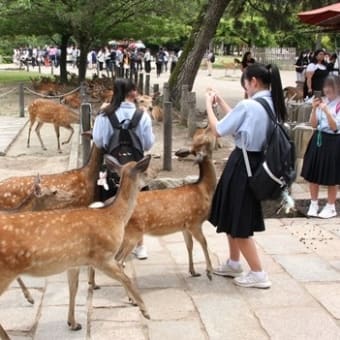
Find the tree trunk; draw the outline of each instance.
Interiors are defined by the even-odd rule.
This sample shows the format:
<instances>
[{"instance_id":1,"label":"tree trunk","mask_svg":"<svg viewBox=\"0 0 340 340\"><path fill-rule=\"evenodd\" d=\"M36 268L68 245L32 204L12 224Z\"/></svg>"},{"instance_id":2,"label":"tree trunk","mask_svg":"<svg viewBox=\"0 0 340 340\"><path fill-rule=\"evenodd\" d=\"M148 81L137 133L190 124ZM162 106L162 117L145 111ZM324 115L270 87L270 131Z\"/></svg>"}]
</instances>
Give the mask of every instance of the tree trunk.
<instances>
[{"instance_id":1,"label":"tree trunk","mask_svg":"<svg viewBox=\"0 0 340 340\"><path fill-rule=\"evenodd\" d=\"M85 80L86 79L87 63L87 55L89 51L90 43L86 37L83 39L79 39L79 47L80 51L79 64L79 82L81 82Z\"/></svg>"},{"instance_id":2,"label":"tree trunk","mask_svg":"<svg viewBox=\"0 0 340 340\"><path fill-rule=\"evenodd\" d=\"M61 36L61 43L60 47L61 51L60 60L60 80L62 84L66 84L67 82L67 47L70 36L69 34L66 34Z\"/></svg>"},{"instance_id":3,"label":"tree trunk","mask_svg":"<svg viewBox=\"0 0 340 340\"><path fill-rule=\"evenodd\" d=\"M182 54L169 80L170 92L172 101L177 108L178 106L181 94L181 89L182 85L188 85L191 92L193 85L203 57L208 47L211 40L214 36L219 22L227 6L232 0L208 0L202 7L198 17L192 29L191 34L185 46Z\"/></svg>"}]
</instances>

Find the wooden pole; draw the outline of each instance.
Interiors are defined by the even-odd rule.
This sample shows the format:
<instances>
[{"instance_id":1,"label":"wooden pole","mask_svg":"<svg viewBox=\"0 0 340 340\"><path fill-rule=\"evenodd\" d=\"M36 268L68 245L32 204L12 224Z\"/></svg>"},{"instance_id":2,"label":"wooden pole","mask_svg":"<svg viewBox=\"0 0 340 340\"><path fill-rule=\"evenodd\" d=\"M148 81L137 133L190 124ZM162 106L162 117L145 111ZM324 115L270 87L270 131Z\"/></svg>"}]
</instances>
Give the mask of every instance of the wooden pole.
<instances>
[{"instance_id":1,"label":"wooden pole","mask_svg":"<svg viewBox=\"0 0 340 340\"><path fill-rule=\"evenodd\" d=\"M163 85L163 101L166 102L170 101L170 94L169 83L167 82L166 81Z\"/></svg>"},{"instance_id":2,"label":"wooden pole","mask_svg":"<svg viewBox=\"0 0 340 340\"><path fill-rule=\"evenodd\" d=\"M153 87L153 94L159 93L159 84L154 84Z\"/></svg>"},{"instance_id":3,"label":"wooden pole","mask_svg":"<svg viewBox=\"0 0 340 340\"><path fill-rule=\"evenodd\" d=\"M25 84L21 83L19 85L19 107L20 117L24 117L24 104L25 106L24 101L24 85Z\"/></svg>"},{"instance_id":4,"label":"wooden pole","mask_svg":"<svg viewBox=\"0 0 340 340\"><path fill-rule=\"evenodd\" d=\"M138 89L138 93L142 95L144 94L144 74L142 73L139 74Z\"/></svg>"},{"instance_id":5,"label":"wooden pole","mask_svg":"<svg viewBox=\"0 0 340 340\"><path fill-rule=\"evenodd\" d=\"M150 94L150 74L146 74L145 85L145 94L149 96Z\"/></svg>"},{"instance_id":6,"label":"wooden pole","mask_svg":"<svg viewBox=\"0 0 340 340\"><path fill-rule=\"evenodd\" d=\"M164 138L163 153L163 170L170 171L172 170L172 103L168 101L163 103L163 107L164 111L163 124L163 134Z\"/></svg>"},{"instance_id":7,"label":"wooden pole","mask_svg":"<svg viewBox=\"0 0 340 340\"><path fill-rule=\"evenodd\" d=\"M81 132L88 131L91 129L91 104L87 102L86 90L86 86L85 82L82 82L80 86L80 95L81 99L80 116ZM81 140L82 144L82 164L85 165L89 157L90 153L91 145L91 141L88 137L82 136Z\"/></svg>"}]
</instances>

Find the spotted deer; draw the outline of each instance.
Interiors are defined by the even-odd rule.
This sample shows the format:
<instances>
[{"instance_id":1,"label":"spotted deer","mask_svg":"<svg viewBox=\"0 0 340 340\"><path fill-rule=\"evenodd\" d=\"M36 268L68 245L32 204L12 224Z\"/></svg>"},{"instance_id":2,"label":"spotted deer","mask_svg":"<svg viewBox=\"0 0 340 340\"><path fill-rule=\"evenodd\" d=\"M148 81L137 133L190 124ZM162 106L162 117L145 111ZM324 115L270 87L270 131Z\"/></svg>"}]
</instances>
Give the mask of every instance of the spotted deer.
<instances>
[{"instance_id":1,"label":"spotted deer","mask_svg":"<svg viewBox=\"0 0 340 340\"><path fill-rule=\"evenodd\" d=\"M69 200L69 194L65 192L54 189L53 188L41 187L40 181L40 177L41 176L37 175L32 186L32 191L17 207L0 210L0 215L3 214L17 213L27 211L34 211L47 210L56 205L61 201ZM32 304L34 303L34 300L21 278L19 277L17 281L27 301Z\"/></svg>"},{"instance_id":2,"label":"spotted deer","mask_svg":"<svg viewBox=\"0 0 340 340\"><path fill-rule=\"evenodd\" d=\"M121 167L110 155L106 162L121 173L121 184L116 198L113 203L100 210L85 208L57 210L5 215L0 216L0 295L4 292L13 280L20 274L26 274L43 277L69 270L69 283L75 293L77 288L72 278L76 270L70 268L86 265L90 265L103 272L110 277L119 281L124 286L130 299L139 306L140 310L145 317L150 318L141 297L129 278L114 258L123 240L125 227L135 207L137 195L141 181L141 175L148 167L151 157L147 156L138 162L131 162ZM74 296L70 296L70 310L67 322L72 330L80 329L80 325L76 323L74 316ZM9 337L4 329L0 324L0 337L7 340Z\"/></svg>"},{"instance_id":3,"label":"spotted deer","mask_svg":"<svg viewBox=\"0 0 340 340\"><path fill-rule=\"evenodd\" d=\"M60 140L60 126L70 130L70 134L67 140L61 143L65 144L69 143L72 137L74 130L71 124L79 123L79 115L64 105L47 99L36 99L29 105L28 110L30 123L29 128L27 142L27 147L30 148L30 138L31 132L33 125L37 122L35 129L37 135L43 150L47 150L43 142L40 134L40 130L44 123L52 123L56 132L58 152L61 153Z\"/></svg>"}]
</instances>

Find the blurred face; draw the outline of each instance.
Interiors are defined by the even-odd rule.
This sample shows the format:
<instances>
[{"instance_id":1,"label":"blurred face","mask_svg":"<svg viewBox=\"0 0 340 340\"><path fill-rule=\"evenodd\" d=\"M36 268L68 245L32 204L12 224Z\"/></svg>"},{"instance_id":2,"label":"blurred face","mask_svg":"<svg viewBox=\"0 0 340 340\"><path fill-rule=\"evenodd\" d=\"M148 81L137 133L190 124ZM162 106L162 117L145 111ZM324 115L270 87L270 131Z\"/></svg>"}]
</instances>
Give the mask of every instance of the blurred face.
<instances>
[{"instance_id":1,"label":"blurred face","mask_svg":"<svg viewBox=\"0 0 340 340\"><path fill-rule=\"evenodd\" d=\"M325 57L325 53L323 52L319 52L316 56L316 58L317 62L321 62L323 61Z\"/></svg>"},{"instance_id":2,"label":"blurred face","mask_svg":"<svg viewBox=\"0 0 340 340\"><path fill-rule=\"evenodd\" d=\"M248 79L244 79L244 87L249 97L251 97L259 90L258 87L258 82L256 78L254 77L249 80Z\"/></svg>"},{"instance_id":3,"label":"blurred face","mask_svg":"<svg viewBox=\"0 0 340 340\"><path fill-rule=\"evenodd\" d=\"M332 100L336 98L337 97L337 93L334 88L334 87L329 85L325 85L323 88L323 91L326 97L330 100Z\"/></svg>"},{"instance_id":4,"label":"blurred face","mask_svg":"<svg viewBox=\"0 0 340 340\"><path fill-rule=\"evenodd\" d=\"M130 100L135 101L138 95L137 89L133 90L131 90L128 94L128 96L127 96Z\"/></svg>"}]
</instances>

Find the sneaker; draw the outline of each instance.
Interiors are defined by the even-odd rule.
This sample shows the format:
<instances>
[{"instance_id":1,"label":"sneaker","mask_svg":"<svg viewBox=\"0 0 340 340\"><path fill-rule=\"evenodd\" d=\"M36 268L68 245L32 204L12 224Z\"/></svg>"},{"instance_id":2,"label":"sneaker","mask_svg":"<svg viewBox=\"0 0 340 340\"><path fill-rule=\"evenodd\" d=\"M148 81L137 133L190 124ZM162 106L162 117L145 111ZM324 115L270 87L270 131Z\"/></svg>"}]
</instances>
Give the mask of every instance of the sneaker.
<instances>
[{"instance_id":1,"label":"sneaker","mask_svg":"<svg viewBox=\"0 0 340 340\"><path fill-rule=\"evenodd\" d=\"M325 219L328 219L336 216L337 214L336 209L335 211L334 205L332 205L326 204L326 205L319 214L318 217Z\"/></svg>"},{"instance_id":2,"label":"sneaker","mask_svg":"<svg viewBox=\"0 0 340 340\"><path fill-rule=\"evenodd\" d=\"M234 278L233 283L234 281L234 284L241 287L250 288L258 288L265 289L270 288L272 284L269 280L267 275L266 273L264 279L259 279L251 270L248 274L238 277Z\"/></svg>"},{"instance_id":3,"label":"sneaker","mask_svg":"<svg viewBox=\"0 0 340 340\"><path fill-rule=\"evenodd\" d=\"M320 216L318 214L319 206L316 204L315 203L311 203L308 210L307 215L307 216L312 217L316 217Z\"/></svg>"},{"instance_id":4,"label":"sneaker","mask_svg":"<svg viewBox=\"0 0 340 340\"><path fill-rule=\"evenodd\" d=\"M148 258L146 247L143 245L139 246L136 246L134 250L132 252L139 260L143 260Z\"/></svg>"},{"instance_id":5,"label":"sneaker","mask_svg":"<svg viewBox=\"0 0 340 340\"><path fill-rule=\"evenodd\" d=\"M215 269L214 269L213 273L216 275L227 277L232 277L234 278L241 275L243 271L241 265L240 265L236 268L232 267L227 261L226 263L221 265Z\"/></svg>"}]
</instances>

